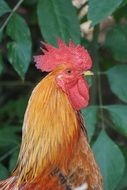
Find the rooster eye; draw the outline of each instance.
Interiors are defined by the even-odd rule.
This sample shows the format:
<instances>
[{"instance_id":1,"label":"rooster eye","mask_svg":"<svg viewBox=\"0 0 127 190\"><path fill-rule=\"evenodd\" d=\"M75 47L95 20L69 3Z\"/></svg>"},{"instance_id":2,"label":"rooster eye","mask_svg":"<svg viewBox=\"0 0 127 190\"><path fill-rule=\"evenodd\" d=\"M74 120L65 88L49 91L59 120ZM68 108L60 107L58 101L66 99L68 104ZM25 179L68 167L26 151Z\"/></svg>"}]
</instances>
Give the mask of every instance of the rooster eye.
<instances>
[{"instance_id":1,"label":"rooster eye","mask_svg":"<svg viewBox=\"0 0 127 190\"><path fill-rule=\"evenodd\" d=\"M72 70L71 69L67 69L66 72L67 74L71 74L72 72Z\"/></svg>"}]
</instances>

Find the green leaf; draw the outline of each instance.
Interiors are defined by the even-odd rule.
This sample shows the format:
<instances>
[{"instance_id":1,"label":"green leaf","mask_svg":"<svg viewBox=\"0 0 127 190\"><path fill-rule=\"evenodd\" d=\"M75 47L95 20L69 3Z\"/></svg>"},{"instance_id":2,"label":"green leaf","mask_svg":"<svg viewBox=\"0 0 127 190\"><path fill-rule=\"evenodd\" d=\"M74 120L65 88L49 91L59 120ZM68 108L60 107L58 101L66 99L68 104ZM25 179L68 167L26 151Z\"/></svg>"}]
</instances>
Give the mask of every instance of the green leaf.
<instances>
[{"instance_id":1,"label":"green leaf","mask_svg":"<svg viewBox=\"0 0 127 190\"><path fill-rule=\"evenodd\" d=\"M17 99L18 100L9 101L3 106L2 107L0 110L1 119L5 120L5 117L12 121L15 120L16 117L18 120L18 121L21 120L23 120L23 118L26 107L28 101L28 97L26 95L25 97ZM6 120L7 122L7 119Z\"/></svg>"},{"instance_id":2,"label":"green leaf","mask_svg":"<svg viewBox=\"0 0 127 190\"><path fill-rule=\"evenodd\" d=\"M81 45L85 47L84 48L88 49L89 51L91 43L86 39L85 38L81 38Z\"/></svg>"},{"instance_id":3,"label":"green leaf","mask_svg":"<svg viewBox=\"0 0 127 190\"><path fill-rule=\"evenodd\" d=\"M9 161L9 170L11 173L12 169L13 171L16 165L19 153L19 150L16 150L12 155Z\"/></svg>"},{"instance_id":4,"label":"green leaf","mask_svg":"<svg viewBox=\"0 0 127 190\"><path fill-rule=\"evenodd\" d=\"M15 132L15 128L11 126L10 127L6 127L0 128L0 146L11 146L18 145L20 142L19 138L16 134Z\"/></svg>"},{"instance_id":5,"label":"green leaf","mask_svg":"<svg viewBox=\"0 0 127 190\"><path fill-rule=\"evenodd\" d=\"M123 156L118 146L109 138L104 130L100 133L100 134L98 138L93 146L93 150L98 164L100 167L102 175L104 179L104 189L107 190L114 190L117 186L120 181L124 171L125 165L124 157Z\"/></svg>"},{"instance_id":6,"label":"green leaf","mask_svg":"<svg viewBox=\"0 0 127 190\"><path fill-rule=\"evenodd\" d=\"M7 3L3 0L0 0L0 17L11 10Z\"/></svg>"},{"instance_id":7,"label":"green leaf","mask_svg":"<svg viewBox=\"0 0 127 190\"><path fill-rule=\"evenodd\" d=\"M125 161L126 164L122 178L120 181L119 185L117 186L116 190L121 190L119 189L123 190L126 190L127 188L127 150L125 147L124 153L123 151L124 155L124 156L126 163Z\"/></svg>"},{"instance_id":8,"label":"green leaf","mask_svg":"<svg viewBox=\"0 0 127 190\"><path fill-rule=\"evenodd\" d=\"M6 170L5 166L0 163L0 180L4 179L4 178L8 177L8 173L9 175L7 168Z\"/></svg>"},{"instance_id":9,"label":"green leaf","mask_svg":"<svg viewBox=\"0 0 127 190\"><path fill-rule=\"evenodd\" d=\"M92 25L95 25L99 23L105 19L107 17L113 13L118 7L122 2L124 0L111 0L107 2L107 0L100 0L102 1L94 0L89 0L88 3L89 1L88 17L88 19L92 21Z\"/></svg>"},{"instance_id":10,"label":"green leaf","mask_svg":"<svg viewBox=\"0 0 127 190\"><path fill-rule=\"evenodd\" d=\"M105 47L108 48L109 48L113 55L114 59L115 59L122 62L123 61L124 63L127 59L127 25L118 25L110 29L108 33L107 34L105 43Z\"/></svg>"},{"instance_id":11,"label":"green leaf","mask_svg":"<svg viewBox=\"0 0 127 190\"><path fill-rule=\"evenodd\" d=\"M95 125L97 121L97 113L98 109L97 106L89 106L89 107L84 109L83 111L82 109L82 112L86 126L86 128L88 132L88 137L90 141L93 136L95 129Z\"/></svg>"},{"instance_id":12,"label":"green leaf","mask_svg":"<svg viewBox=\"0 0 127 190\"><path fill-rule=\"evenodd\" d=\"M122 101L127 102L127 87L126 89L127 83L127 65L119 65L115 66L108 70L106 73L109 81L110 87L113 93L121 99Z\"/></svg>"},{"instance_id":13,"label":"green leaf","mask_svg":"<svg viewBox=\"0 0 127 190\"><path fill-rule=\"evenodd\" d=\"M110 114L113 122L115 124L114 128L116 127L117 130L123 134L127 136L127 106L123 105L108 105L110 106L105 106L104 108L109 111Z\"/></svg>"},{"instance_id":14,"label":"green leaf","mask_svg":"<svg viewBox=\"0 0 127 190\"><path fill-rule=\"evenodd\" d=\"M8 36L10 36L13 41L8 43L7 45L8 53L8 58L10 62L14 68L23 80L26 72L30 63L31 57L31 46L32 46L31 42L31 38L30 31L24 19L20 16L16 14L14 14L11 18L7 26L7 28L6 32Z\"/></svg>"},{"instance_id":15,"label":"green leaf","mask_svg":"<svg viewBox=\"0 0 127 190\"><path fill-rule=\"evenodd\" d=\"M75 8L72 5L71 1L69 0L39 0L37 9L38 19L39 24L41 32L43 36L46 41L55 45L56 45L56 39L59 37L66 42L68 42L71 38L76 44L79 43L80 43L80 29L79 22L77 17Z\"/></svg>"}]
</instances>

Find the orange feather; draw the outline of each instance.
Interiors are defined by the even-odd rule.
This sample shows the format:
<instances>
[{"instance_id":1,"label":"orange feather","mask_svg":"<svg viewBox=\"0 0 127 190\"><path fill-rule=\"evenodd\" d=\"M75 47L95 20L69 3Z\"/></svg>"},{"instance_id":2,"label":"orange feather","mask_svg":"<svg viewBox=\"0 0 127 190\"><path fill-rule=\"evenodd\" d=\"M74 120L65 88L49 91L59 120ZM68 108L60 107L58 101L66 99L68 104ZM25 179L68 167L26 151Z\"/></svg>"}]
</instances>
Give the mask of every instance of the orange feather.
<instances>
[{"instance_id":1,"label":"orange feather","mask_svg":"<svg viewBox=\"0 0 127 190\"><path fill-rule=\"evenodd\" d=\"M18 161L16 168L11 177L4 181L0 182L0 190L68 190L72 190L76 189L79 185L84 185L84 190L102 190L103 188L101 175L94 158L88 143L86 133L82 129L83 123L80 115L78 111L74 110L67 96L63 91L56 83L56 78L57 74L61 72L67 68L67 65L63 64L60 64L46 77L36 86L31 95L25 115L24 119L23 130L22 142L19 156Z\"/></svg>"}]
</instances>

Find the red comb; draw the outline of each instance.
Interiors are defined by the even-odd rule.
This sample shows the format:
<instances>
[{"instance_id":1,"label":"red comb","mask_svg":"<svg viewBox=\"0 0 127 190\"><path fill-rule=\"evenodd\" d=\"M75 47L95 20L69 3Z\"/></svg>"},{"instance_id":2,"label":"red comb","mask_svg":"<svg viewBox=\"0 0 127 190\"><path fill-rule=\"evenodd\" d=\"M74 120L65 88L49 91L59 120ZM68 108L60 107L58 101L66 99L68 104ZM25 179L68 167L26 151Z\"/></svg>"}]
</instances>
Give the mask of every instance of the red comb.
<instances>
[{"instance_id":1,"label":"red comb","mask_svg":"<svg viewBox=\"0 0 127 190\"><path fill-rule=\"evenodd\" d=\"M41 71L45 71L49 72L55 69L57 65L62 63L67 64L69 63L70 64L78 70L82 70L82 71L90 69L92 65L92 61L90 56L86 49L80 45L77 45L77 46L71 41L70 41L68 46L60 39L58 39L58 48L46 43L45 46L46 50L43 51L44 55L39 55L34 57L35 63L36 61L36 66L37 68L43 70Z\"/></svg>"}]
</instances>

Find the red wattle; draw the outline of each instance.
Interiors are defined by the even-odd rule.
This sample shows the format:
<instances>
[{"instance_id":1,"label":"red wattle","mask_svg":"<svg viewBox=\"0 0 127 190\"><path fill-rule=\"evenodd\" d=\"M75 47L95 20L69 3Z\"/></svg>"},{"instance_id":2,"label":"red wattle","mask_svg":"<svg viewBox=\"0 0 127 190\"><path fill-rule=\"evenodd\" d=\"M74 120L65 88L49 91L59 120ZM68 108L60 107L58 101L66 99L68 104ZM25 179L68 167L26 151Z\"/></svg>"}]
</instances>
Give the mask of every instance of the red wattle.
<instances>
[{"instance_id":1,"label":"red wattle","mask_svg":"<svg viewBox=\"0 0 127 190\"><path fill-rule=\"evenodd\" d=\"M76 84L71 87L70 86L67 90L68 97L72 105L75 110L79 110L87 106L89 101L89 90L88 86L86 82L83 78L80 78Z\"/></svg>"}]
</instances>

